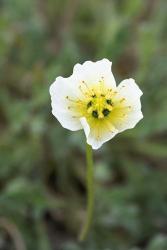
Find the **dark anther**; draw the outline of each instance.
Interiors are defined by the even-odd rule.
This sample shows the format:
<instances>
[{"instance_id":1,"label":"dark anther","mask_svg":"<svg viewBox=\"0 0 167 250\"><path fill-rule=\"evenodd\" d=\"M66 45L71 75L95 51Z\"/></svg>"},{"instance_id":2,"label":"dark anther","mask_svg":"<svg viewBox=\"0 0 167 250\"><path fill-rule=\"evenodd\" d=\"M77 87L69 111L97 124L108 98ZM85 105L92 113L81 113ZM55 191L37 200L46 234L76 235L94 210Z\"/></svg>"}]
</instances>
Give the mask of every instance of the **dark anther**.
<instances>
[{"instance_id":1,"label":"dark anther","mask_svg":"<svg viewBox=\"0 0 167 250\"><path fill-rule=\"evenodd\" d=\"M103 109L103 112L102 112L104 116L108 116L110 112L108 109Z\"/></svg>"},{"instance_id":2,"label":"dark anther","mask_svg":"<svg viewBox=\"0 0 167 250\"><path fill-rule=\"evenodd\" d=\"M107 104L112 105L112 100L111 99L107 99L106 102Z\"/></svg>"},{"instance_id":3,"label":"dark anther","mask_svg":"<svg viewBox=\"0 0 167 250\"><path fill-rule=\"evenodd\" d=\"M87 108L91 107L92 105L92 101L89 101L87 104Z\"/></svg>"},{"instance_id":4,"label":"dark anther","mask_svg":"<svg viewBox=\"0 0 167 250\"><path fill-rule=\"evenodd\" d=\"M101 94L101 97L105 97L105 95L103 94Z\"/></svg>"},{"instance_id":5,"label":"dark anther","mask_svg":"<svg viewBox=\"0 0 167 250\"><path fill-rule=\"evenodd\" d=\"M96 96L96 94L93 94L92 97L95 98Z\"/></svg>"},{"instance_id":6,"label":"dark anther","mask_svg":"<svg viewBox=\"0 0 167 250\"><path fill-rule=\"evenodd\" d=\"M92 113L92 115L94 118L98 118L98 113L95 109Z\"/></svg>"}]
</instances>

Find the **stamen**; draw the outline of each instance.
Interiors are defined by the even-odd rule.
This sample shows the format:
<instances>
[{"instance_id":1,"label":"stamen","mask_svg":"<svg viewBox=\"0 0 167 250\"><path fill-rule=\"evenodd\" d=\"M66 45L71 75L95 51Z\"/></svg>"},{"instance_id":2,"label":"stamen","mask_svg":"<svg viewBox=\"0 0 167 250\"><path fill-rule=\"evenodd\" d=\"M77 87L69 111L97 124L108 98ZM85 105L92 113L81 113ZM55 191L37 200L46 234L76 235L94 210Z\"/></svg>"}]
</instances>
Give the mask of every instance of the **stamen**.
<instances>
[{"instance_id":1,"label":"stamen","mask_svg":"<svg viewBox=\"0 0 167 250\"><path fill-rule=\"evenodd\" d=\"M74 99L69 98L69 96L65 96L67 97L65 98L71 102L76 103L81 103L83 102L79 99L76 100Z\"/></svg>"},{"instance_id":2,"label":"stamen","mask_svg":"<svg viewBox=\"0 0 167 250\"><path fill-rule=\"evenodd\" d=\"M89 92L93 92L91 94L95 93L94 92L93 89L90 89L86 82L83 80L80 82L83 84L79 86L79 88L83 95L88 96L90 96ZM86 93L83 89L82 90L83 85L86 87L87 91Z\"/></svg>"},{"instance_id":3,"label":"stamen","mask_svg":"<svg viewBox=\"0 0 167 250\"><path fill-rule=\"evenodd\" d=\"M81 85L79 85L79 89L83 95L83 96L90 97L90 94L87 92L83 90ZM90 89L89 90L90 92Z\"/></svg>"},{"instance_id":4,"label":"stamen","mask_svg":"<svg viewBox=\"0 0 167 250\"><path fill-rule=\"evenodd\" d=\"M82 86L80 85L79 84L79 89L84 96L85 96L87 92L85 92L82 90Z\"/></svg>"},{"instance_id":5,"label":"stamen","mask_svg":"<svg viewBox=\"0 0 167 250\"><path fill-rule=\"evenodd\" d=\"M127 99L124 98L123 97L120 101L121 104L123 102Z\"/></svg>"},{"instance_id":6,"label":"stamen","mask_svg":"<svg viewBox=\"0 0 167 250\"><path fill-rule=\"evenodd\" d=\"M129 106L125 106L124 108L132 109L131 108L133 107Z\"/></svg>"},{"instance_id":7,"label":"stamen","mask_svg":"<svg viewBox=\"0 0 167 250\"><path fill-rule=\"evenodd\" d=\"M80 116L72 116L73 119L80 118Z\"/></svg>"},{"instance_id":8,"label":"stamen","mask_svg":"<svg viewBox=\"0 0 167 250\"><path fill-rule=\"evenodd\" d=\"M87 89L90 90L87 84L84 80L82 80L82 84L84 84Z\"/></svg>"}]
</instances>

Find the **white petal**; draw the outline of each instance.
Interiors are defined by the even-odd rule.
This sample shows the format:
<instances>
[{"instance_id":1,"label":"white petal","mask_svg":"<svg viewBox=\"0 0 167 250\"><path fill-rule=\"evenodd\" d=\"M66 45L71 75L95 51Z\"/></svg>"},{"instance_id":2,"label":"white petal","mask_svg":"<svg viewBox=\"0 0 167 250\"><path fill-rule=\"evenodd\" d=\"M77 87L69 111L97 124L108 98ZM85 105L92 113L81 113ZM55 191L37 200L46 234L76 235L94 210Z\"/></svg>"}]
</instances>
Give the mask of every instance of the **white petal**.
<instances>
[{"instance_id":1,"label":"white petal","mask_svg":"<svg viewBox=\"0 0 167 250\"><path fill-rule=\"evenodd\" d=\"M116 88L116 83L113 75L111 69L112 62L111 62L107 59L103 59L96 62L88 61L87 61L82 64L76 64L74 67L73 72L76 78L80 81L84 80L88 85L94 84L98 83L101 78L104 77L104 81L107 87L108 86L110 88Z\"/></svg>"},{"instance_id":2,"label":"white petal","mask_svg":"<svg viewBox=\"0 0 167 250\"><path fill-rule=\"evenodd\" d=\"M133 79L125 79L127 80L123 80L118 86L117 89L120 96L125 98L126 100L127 105L132 105L136 110L140 110L141 109L141 105L140 98L143 93L142 92L138 86Z\"/></svg>"},{"instance_id":3,"label":"white petal","mask_svg":"<svg viewBox=\"0 0 167 250\"><path fill-rule=\"evenodd\" d=\"M112 121L114 125L119 131L120 132L125 131L123 130L134 128L137 123L143 118L143 115L141 111L141 103L140 98L143 93L133 79L127 79L123 81L122 81L117 88L118 92L118 95L125 98L125 106L131 106L131 110L127 113L124 119L122 119L118 117L118 119L115 119Z\"/></svg>"},{"instance_id":4,"label":"white petal","mask_svg":"<svg viewBox=\"0 0 167 250\"><path fill-rule=\"evenodd\" d=\"M69 103L69 102L66 97L68 96L72 99L77 98L77 94L78 94L72 77L66 78L58 77L55 82L51 85L50 89L52 112L53 114L61 124L64 128L74 131L81 129L82 127L79 119L73 117L77 115L76 114L75 112L68 109Z\"/></svg>"},{"instance_id":5,"label":"white petal","mask_svg":"<svg viewBox=\"0 0 167 250\"><path fill-rule=\"evenodd\" d=\"M102 128L100 132L99 130L99 136L97 137L94 129L90 127L85 117L82 117L80 120L82 125L87 139L87 143L92 146L93 149L98 149L106 142L113 138L118 132L118 130L113 127L112 126L112 130L108 129L103 130L105 129Z\"/></svg>"},{"instance_id":6,"label":"white petal","mask_svg":"<svg viewBox=\"0 0 167 250\"><path fill-rule=\"evenodd\" d=\"M118 119L117 121L113 122L113 124L119 131L119 133L125 130L129 129L134 128L137 123L143 118L143 114L142 114L141 110L135 110L137 111L132 111L132 112L128 114L124 121L122 121Z\"/></svg>"}]
</instances>

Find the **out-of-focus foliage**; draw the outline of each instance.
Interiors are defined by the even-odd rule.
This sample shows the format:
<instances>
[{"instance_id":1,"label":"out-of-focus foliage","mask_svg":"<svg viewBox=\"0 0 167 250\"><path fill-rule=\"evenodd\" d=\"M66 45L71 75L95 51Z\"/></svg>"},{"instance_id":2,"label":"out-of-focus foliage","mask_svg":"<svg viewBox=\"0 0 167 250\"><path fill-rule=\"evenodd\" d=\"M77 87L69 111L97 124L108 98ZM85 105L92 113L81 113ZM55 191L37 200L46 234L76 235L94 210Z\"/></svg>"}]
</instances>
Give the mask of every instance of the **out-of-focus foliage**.
<instances>
[{"instance_id":1,"label":"out-of-focus foliage","mask_svg":"<svg viewBox=\"0 0 167 250\"><path fill-rule=\"evenodd\" d=\"M167 129L167 117L166 113L167 101L167 75L166 71L167 59L166 47L167 41L167 0L157 0L83 0L1 0L0 5L0 249L5 250L61 250L167 250L167 244ZM85 216L85 165L84 156L85 138L82 132L73 133L63 129L51 113L50 100L48 88L57 75L67 76L72 72L72 68L75 63L90 59L97 60L106 57L113 61L113 71L118 82L125 78L134 77L144 93L142 100L144 118L135 129L122 133L103 146L95 155L96 204L93 224L91 232L86 242L82 244L77 242L77 235Z\"/></svg>"}]
</instances>

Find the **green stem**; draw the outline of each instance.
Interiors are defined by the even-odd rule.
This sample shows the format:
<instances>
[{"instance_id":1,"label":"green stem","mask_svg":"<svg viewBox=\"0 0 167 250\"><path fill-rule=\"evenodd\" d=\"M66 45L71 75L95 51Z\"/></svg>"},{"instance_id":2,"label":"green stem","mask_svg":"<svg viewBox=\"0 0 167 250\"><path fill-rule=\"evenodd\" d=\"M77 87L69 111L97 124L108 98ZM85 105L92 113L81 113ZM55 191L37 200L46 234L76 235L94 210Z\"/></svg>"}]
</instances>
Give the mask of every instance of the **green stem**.
<instances>
[{"instance_id":1,"label":"green stem","mask_svg":"<svg viewBox=\"0 0 167 250\"><path fill-rule=\"evenodd\" d=\"M79 239L81 241L85 240L86 237L89 231L91 224L93 215L94 203L94 173L93 162L93 158L92 149L90 145L86 144L86 152L87 170L86 176L87 188L87 217L80 234Z\"/></svg>"}]
</instances>

